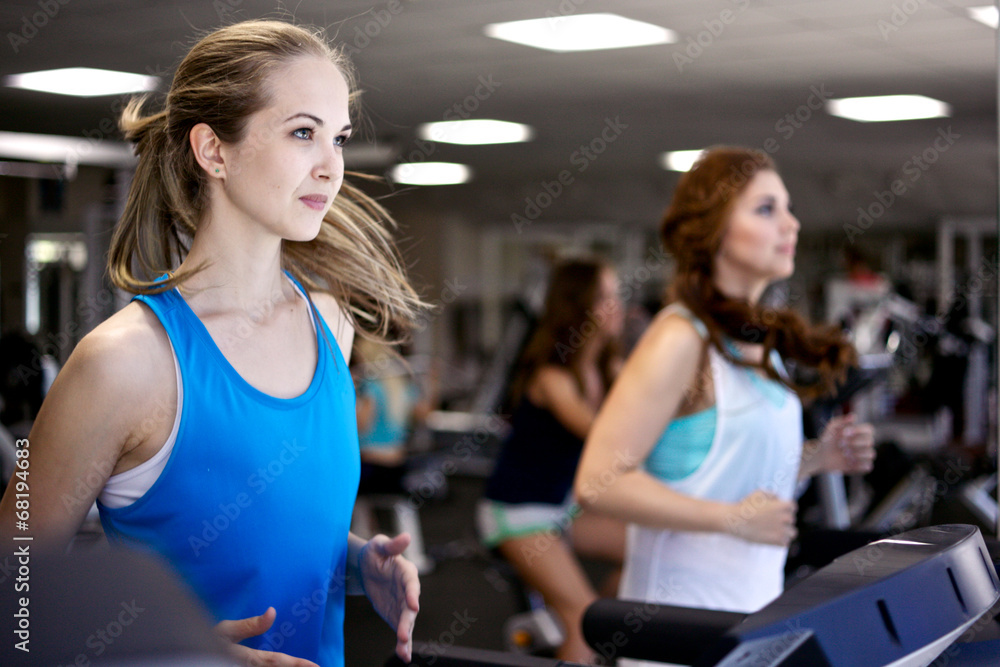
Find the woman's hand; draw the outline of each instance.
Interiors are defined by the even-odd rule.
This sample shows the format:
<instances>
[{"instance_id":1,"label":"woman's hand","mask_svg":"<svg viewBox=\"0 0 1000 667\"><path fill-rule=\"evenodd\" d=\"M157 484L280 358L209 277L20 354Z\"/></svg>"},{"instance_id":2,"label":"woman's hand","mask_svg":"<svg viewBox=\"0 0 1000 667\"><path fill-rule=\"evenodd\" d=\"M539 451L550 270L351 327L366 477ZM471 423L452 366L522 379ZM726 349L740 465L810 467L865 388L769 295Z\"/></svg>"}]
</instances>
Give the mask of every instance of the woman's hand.
<instances>
[{"instance_id":1,"label":"woman's hand","mask_svg":"<svg viewBox=\"0 0 1000 667\"><path fill-rule=\"evenodd\" d=\"M782 500L773 494L762 490L756 490L734 506L733 514L726 519L730 533L747 541L782 546L786 546L796 537L795 516L797 507L795 502Z\"/></svg>"},{"instance_id":2,"label":"woman's hand","mask_svg":"<svg viewBox=\"0 0 1000 667\"><path fill-rule=\"evenodd\" d=\"M250 667L320 667L313 662L281 653L252 649L238 644L242 640L260 635L267 631L275 621L276 613L274 607L269 607L264 614L237 620L228 620L219 622L215 627L215 631L225 639L231 642L230 652L244 664Z\"/></svg>"},{"instance_id":3,"label":"woman's hand","mask_svg":"<svg viewBox=\"0 0 1000 667\"><path fill-rule=\"evenodd\" d=\"M405 663L411 660L413 627L419 608L420 584L416 566L401 555L409 545L411 537L404 532L391 540L383 535L376 535L363 546L359 558L360 577L365 591L374 608L385 621L396 630L397 643L396 653Z\"/></svg>"},{"instance_id":4,"label":"woman's hand","mask_svg":"<svg viewBox=\"0 0 1000 667\"><path fill-rule=\"evenodd\" d=\"M874 428L870 423L855 424L853 414L832 418L824 429L811 454L816 459L815 466L816 472L824 472L839 471L850 474L871 472L876 454L874 443Z\"/></svg>"}]
</instances>

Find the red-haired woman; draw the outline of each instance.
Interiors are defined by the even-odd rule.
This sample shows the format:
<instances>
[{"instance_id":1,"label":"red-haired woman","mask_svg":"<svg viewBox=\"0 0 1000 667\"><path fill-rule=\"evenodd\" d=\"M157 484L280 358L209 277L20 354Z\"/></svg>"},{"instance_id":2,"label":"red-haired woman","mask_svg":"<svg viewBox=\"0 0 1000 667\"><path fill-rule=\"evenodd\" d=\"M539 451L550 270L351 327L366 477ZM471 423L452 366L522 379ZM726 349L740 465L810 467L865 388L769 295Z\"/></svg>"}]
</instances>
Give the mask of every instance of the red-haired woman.
<instances>
[{"instance_id":1,"label":"red-haired woman","mask_svg":"<svg viewBox=\"0 0 1000 667\"><path fill-rule=\"evenodd\" d=\"M818 440L803 442L800 397L829 390L854 358L854 352L837 330L809 326L792 310L764 308L758 300L769 283L792 275L799 223L791 211L788 193L770 158L759 151L725 147L708 151L681 179L662 224L662 242L677 260L670 305L658 314L629 358L589 434L574 485L581 506L630 522L620 597L711 609L753 612L781 594L787 546L795 536L795 492L798 481L821 471L865 472L871 468L874 455L872 427L847 417L832 420ZM784 371L783 360L813 369L819 381L807 387L795 385Z\"/></svg>"},{"instance_id":2,"label":"red-haired woman","mask_svg":"<svg viewBox=\"0 0 1000 667\"><path fill-rule=\"evenodd\" d=\"M586 607L598 597L573 552L621 563L624 545L624 524L600 516L581 514L570 493L583 442L619 365L616 342L621 333L624 314L614 270L599 261L573 259L554 268L543 315L521 358L511 390L516 407L512 419L512 431L499 456L477 516L480 533L487 545L498 548L527 584L540 592L562 621L567 633L558 658L589 663L595 656L583 639L580 623Z\"/></svg>"}]
</instances>

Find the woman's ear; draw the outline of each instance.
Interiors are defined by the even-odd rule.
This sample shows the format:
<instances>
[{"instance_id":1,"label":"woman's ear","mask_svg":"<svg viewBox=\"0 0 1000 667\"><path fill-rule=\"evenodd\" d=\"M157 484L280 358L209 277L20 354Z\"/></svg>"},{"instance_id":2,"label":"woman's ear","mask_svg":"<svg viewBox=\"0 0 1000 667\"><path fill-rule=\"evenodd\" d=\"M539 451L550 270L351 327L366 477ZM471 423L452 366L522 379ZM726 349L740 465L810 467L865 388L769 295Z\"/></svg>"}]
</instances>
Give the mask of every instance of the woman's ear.
<instances>
[{"instance_id":1,"label":"woman's ear","mask_svg":"<svg viewBox=\"0 0 1000 667\"><path fill-rule=\"evenodd\" d=\"M225 165L221 150L222 146L220 141L212 129L205 123L198 123L190 130L189 139L193 155L198 163L210 177L225 178Z\"/></svg>"}]
</instances>

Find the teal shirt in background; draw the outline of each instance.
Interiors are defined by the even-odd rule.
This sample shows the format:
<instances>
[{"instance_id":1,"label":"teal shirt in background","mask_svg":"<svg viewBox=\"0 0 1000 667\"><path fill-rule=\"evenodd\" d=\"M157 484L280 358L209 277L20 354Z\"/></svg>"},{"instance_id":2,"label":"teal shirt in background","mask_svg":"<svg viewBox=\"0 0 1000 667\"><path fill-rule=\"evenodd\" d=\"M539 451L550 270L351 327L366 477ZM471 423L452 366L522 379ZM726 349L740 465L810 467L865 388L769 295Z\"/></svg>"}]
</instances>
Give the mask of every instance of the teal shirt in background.
<instances>
[{"instance_id":1,"label":"teal shirt in background","mask_svg":"<svg viewBox=\"0 0 1000 667\"><path fill-rule=\"evenodd\" d=\"M419 392L407 376L395 376L387 378L366 378L359 383L358 396L371 399L374 404L372 423L367 429L359 432L359 443L362 450L386 449L405 446L410 432L413 409L419 398Z\"/></svg>"}]
</instances>

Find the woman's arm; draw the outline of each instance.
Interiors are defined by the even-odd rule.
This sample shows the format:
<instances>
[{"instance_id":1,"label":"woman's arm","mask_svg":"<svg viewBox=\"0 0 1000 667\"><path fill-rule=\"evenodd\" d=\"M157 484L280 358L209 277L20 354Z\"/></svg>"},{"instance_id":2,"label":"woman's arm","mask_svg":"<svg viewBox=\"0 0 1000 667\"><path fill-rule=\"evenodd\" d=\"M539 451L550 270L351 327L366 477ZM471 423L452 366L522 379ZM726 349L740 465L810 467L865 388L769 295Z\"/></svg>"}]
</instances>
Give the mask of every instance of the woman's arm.
<instances>
[{"instance_id":1,"label":"woman's arm","mask_svg":"<svg viewBox=\"0 0 1000 667\"><path fill-rule=\"evenodd\" d=\"M29 522L27 532L18 528L15 484L9 487L0 505L0 540L9 540L13 534L30 535L43 546L62 550L71 541L109 476L121 466L123 457L135 457L150 435L161 430L163 419L172 420L176 404L176 380L166 335L163 330L149 321L156 318L138 304L131 304L85 337L75 349L49 391L28 438L26 466L19 469L28 474L14 479L27 482Z\"/></svg>"},{"instance_id":2,"label":"woman's arm","mask_svg":"<svg viewBox=\"0 0 1000 667\"><path fill-rule=\"evenodd\" d=\"M699 499L676 492L644 471L641 466L683 402L685 394L693 386L702 356L704 343L691 323L678 315L669 314L656 317L627 362L594 423L577 472L574 489L578 501L583 507L626 521L663 529L733 533L752 541L785 544L794 532L794 504L779 500L759 490L736 504Z\"/></svg>"},{"instance_id":3,"label":"woman's arm","mask_svg":"<svg viewBox=\"0 0 1000 667\"><path fill-rule=\"evenodd\" d=\"M694 381L702 354L703 342L691 323L678 315L662 315L654 320L625 364L593 425L579 465L574 489L581 506L627 521L665 528L723 531L726 506L684 496L673 491L642 470L642 464L682 403L685 393Z\"/></svg>"},{"instance_id":4,"label":"woman's arm","mask_svg":"<svg viewBox=\"0 0 1000 667\"><path fill-rule=\"evenodd\" d=\"M347 595L366 594L376 611L396 632L396 654L407 663L411 660L413 627L419 607L420 583L416 567L401 555L411 541L409 535L404 533L392 539L380 534L367 541L349 532L345 583ZM314 303L339 344L344 359L349 363L355 331L332 295L324 292L311 293Z\"/></svg>"},{"instance_id":5,"label":"woman's arm","mask_svg":"<svg viewBox=\"0 0 1000 667\"><path fill-rule=\"evenodd\" d=\"M431 361L423 388L418 387L419 397L411 412L411 416L414 424L421 424L425 423L430 413L438 408L440 388L440 376L439 365L436 359Z\"/></svg>"},{"instance_id":6,"label":"woman's arm","mask_svg":"<svg viewBox=\"0 0 1000 667\"><path fill-rule=\"evenodd\" d=\"M356 398L356 413L357 425L359 432L365 433L372 427L375 415L375 399L369 395L359 394Z\"/></svg>"},{"instance_id":7,"label":"woman's arm","mask_svg":"<svg viewBox=\"0 0 1000 667\"><path fill-rule=\"evenodd\" d=\"M566 429L581 439L585 439L588 435L596 414L594 409L580 391L575 379L567 369L547 364L538 369L530 382L528 390L529 396L538 406L549 410Z\"/></svg>"}]
</instances>

